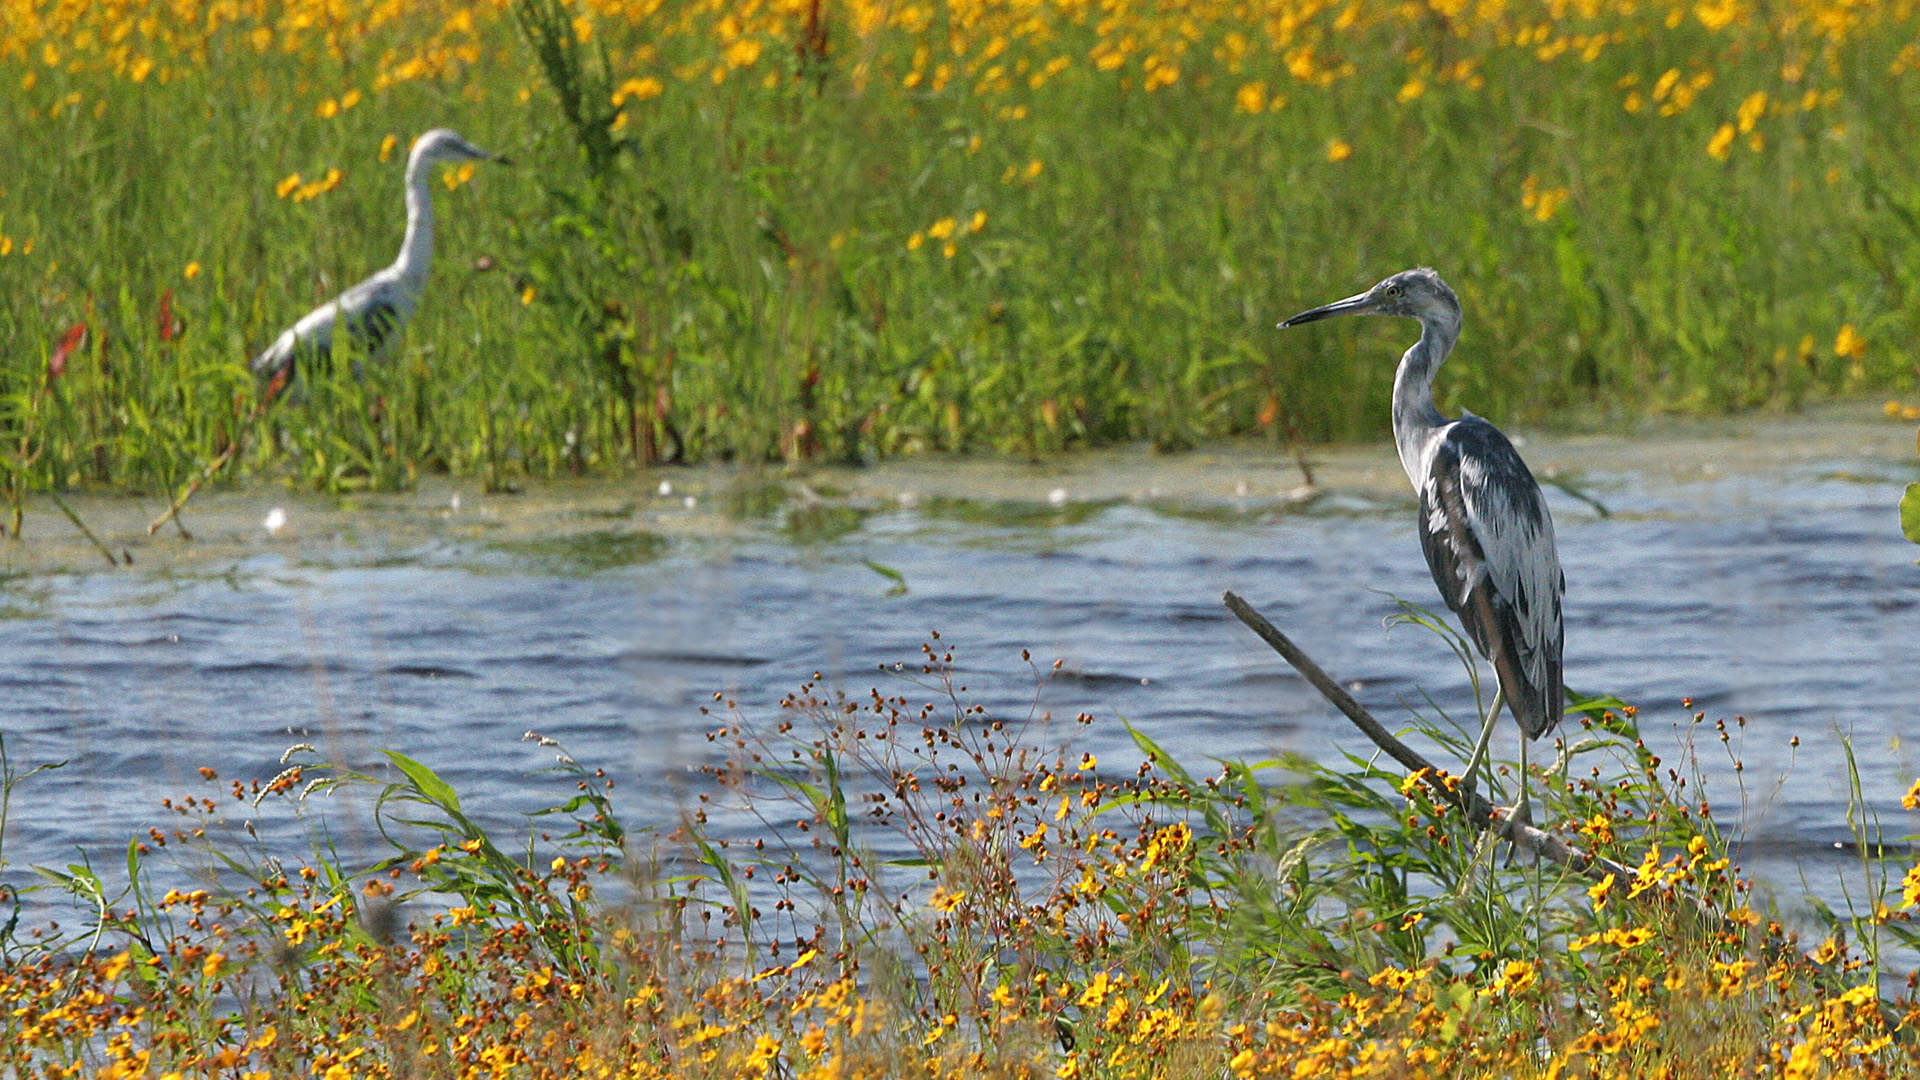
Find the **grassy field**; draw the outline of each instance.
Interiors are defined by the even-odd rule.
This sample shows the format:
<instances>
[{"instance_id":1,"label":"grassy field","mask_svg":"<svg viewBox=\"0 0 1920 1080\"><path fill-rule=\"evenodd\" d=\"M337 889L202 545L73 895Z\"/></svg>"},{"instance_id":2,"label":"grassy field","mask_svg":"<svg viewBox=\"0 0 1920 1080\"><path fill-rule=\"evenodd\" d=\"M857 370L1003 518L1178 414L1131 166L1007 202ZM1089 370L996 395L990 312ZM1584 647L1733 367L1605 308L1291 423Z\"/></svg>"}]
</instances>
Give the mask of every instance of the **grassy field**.
<instances>
[{"instance_id":1,"label":"grassy field","mask_svg":"<svg viewBox=\"0 0 1920 1080\"><path fill-rule=\"evenodd\" d=\"M180 484L243 433L235 475L262 473L325 488L402 486L425 469L480 475L492 482L695 458L868 460L930 449L1029 455L1131 439L1176 449L1210 437L1264 433L1278 440L1380 435L1392 366L1410 325L1276 332L1274 321L1415 263L1436 265L1463 295L1468 330L1440 389L1443 402L1511 422L1598 425L1647 411L1789 407L1811 396L1911 388L1920 185L1913 148L1920 16L1910 2L1226 2L600 0L562 9L555 0L124 0L87 4L5 0L0 80L0 495L79 486L152 491ZM399 360L358 383L340 371L314 373L308 399L258 419L244 360L311 306L391 259L400 235L399 165L414 134L446 124L521 164L446 177L436 277Z\"/></svg>"},{"instance_id":2,"label":"grassy field","mask_svg":"<svg viewBox=\"0 0 1920 1080\"><path fill-rule=\"evenodd\" d=\"M1582 848L1625 864L1599 881L1497 851L1440 796L1447 777L1295 762L1181 764L1136 734L1144 764L1100 762L1073 745L1078 726L1106 721L990 715L953 684L953 650L936 639L904 674L850 699L808 683L773 710L714 705L713 749L675 820L637 818L605 776L548 741L558 767L527 782L553 799L525 836L490 835L440 777L400 754L374 776L293 749L278 777L204 777L127 855L138 887L123 893L81 868L52 876L93 914L52 935L17 918L0 931L0 1067L14 1077L827 1078L1539 1078L1899 1077L1920 1069L1919 1005L1888 949L1920 944L1911 922L1920 875L1868 866L1858 904L1799 941L1754 897L1700 788L1702 761L1660 762L1638 740L1634 709L1595 701L1564 725L1564 757L1532 780L1537 815ZM374 818L388 846L384 858L348 862L332 839ZM1722 772L1726 721L1677 717ZM202 887L152 885L170 866L197 869ZM967 679L1044 679L1044 668L991 674L973 661ZM312 840L268 843L298 814ZM1432 716L1414 724L1424 737L1451 738ZM1512 774L1502 766L1496 796L1512 799Z\"/></svg>"}]
</instances>

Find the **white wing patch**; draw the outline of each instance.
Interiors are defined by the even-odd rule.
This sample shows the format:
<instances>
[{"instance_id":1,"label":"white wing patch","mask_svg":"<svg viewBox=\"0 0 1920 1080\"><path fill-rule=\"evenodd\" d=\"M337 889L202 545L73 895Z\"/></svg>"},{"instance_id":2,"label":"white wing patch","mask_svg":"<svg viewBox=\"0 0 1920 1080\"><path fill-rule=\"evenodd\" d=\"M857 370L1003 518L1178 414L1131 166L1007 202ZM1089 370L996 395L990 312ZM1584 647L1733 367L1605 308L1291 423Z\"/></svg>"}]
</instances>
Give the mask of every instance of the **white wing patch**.
<instances>
[{"instance_id":1,"label":"white wing patch","mask_svg":"<svg viewBox=\"0 0 1920 1080\"><path fill-rule=\"evenodd\" d=\"M343 328L361 342L368 359L378 361L388 357L417 304L417 295L390 266L307 313L252 362L253 371L263 376L273 375L294 362L300 355L326 356L331 353L335 333Z\"/></svg>"},{"instance_id":2,"label":"white wing patch","mask_svg":"<svg viewBox=\"0 0 1920 1080\"><path fill-rule=\"evenodd\" d=\"M1486 423L1472 417L1449 425L1442 436L1459 447L1459 489L1466 512L1466 526L1479 544L1483 558L1473 561L1473 574L1485 576L1497 594L1512 607L1521 635L1519 653L1530 678L1545 683L1563 637L1560 599L1563 585L1552 523L1536 484L1508 442ZM1465 430L1471 424L1479 431Z\"/></svg>"}]
</instances>

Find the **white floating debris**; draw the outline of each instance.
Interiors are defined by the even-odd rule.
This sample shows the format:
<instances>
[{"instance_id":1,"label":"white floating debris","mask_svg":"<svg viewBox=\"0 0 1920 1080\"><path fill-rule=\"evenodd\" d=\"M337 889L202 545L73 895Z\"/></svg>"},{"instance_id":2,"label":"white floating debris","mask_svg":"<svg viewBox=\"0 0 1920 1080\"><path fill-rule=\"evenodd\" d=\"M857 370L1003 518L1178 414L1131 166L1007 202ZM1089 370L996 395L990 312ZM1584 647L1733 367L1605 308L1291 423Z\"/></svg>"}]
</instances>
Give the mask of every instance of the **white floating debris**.
<instances>
[{"instance_id":1,"label":"white floating debris","mask_svg":"<svg viewBox=\"0 0 1920 1080\"><path fill-rule=\"evenodd\" d=\"M910 490L900 492L898 499L899 505L903 508L910 509L918 505L919 500L919 496L917 492Z\"/></svg>"},{"instance_id":2,"label":"white floating debris","mask_svg":"<svg viewBox=\"0 0 1920 1080\"><path fill-rule=\"evenodd\" d=\"M452 511L457 511L461 508L462 500L458 494L454 494L449 501L449 509Z\"/></svg>"},{"instance_id":3,"label":"white floating debris","mask_svg":"<svg viewBox=\"0 0 1920 1080\"><path fill-rule=\"evenodd\" d=\"M658 485L657 492L659 496L664 497L672 495L673 491L673 487L670 481L666 480L662 480Z\"/></svg>"},{"instance_id":4,"label":"white floating debris","mask_svg":"<svg viewBox=\"0 0 1920 1080\"><path fill-rule=\"evenodd\" d=\"M278 507L273 507L267 514L262 523L263 528L271 535L276 535L286 526L288 518L285 509Z\"/></svg>"},{"instance_id":5,"label":"white floating debris","mask_svg":"<svg viewBox=\"0 0 1920 1080\"><path fill-rule=\"evenodd\" d=\"M1047 500L1051 505L1058 506L1064 505L1068 500L1068 492L1063 488L1055 488L1048 493Z\"/></svg>"},{"instance_id":6,"label":"white floating debris","mask_svg":"<svg viewBox=\"0 0 1920 1080\"><path fill-rule=\"evenodd\" d=\"M1249 487L1245 480L1241 480L1236 483L1235 490L1236 497L1243 498L1247 497L1249 493Z\"/></svg>"},{"instance_id":7,"label":"white floating debris","mask_svg":"<svg viewBox=\"0 0 1920 1080\"><path fill-rule=\"evenodd\" d=\"M695 508L697 504L697 500L695 496L689 495L683 499L683 506L690 510Z\"/></svg>"}]
</instances>

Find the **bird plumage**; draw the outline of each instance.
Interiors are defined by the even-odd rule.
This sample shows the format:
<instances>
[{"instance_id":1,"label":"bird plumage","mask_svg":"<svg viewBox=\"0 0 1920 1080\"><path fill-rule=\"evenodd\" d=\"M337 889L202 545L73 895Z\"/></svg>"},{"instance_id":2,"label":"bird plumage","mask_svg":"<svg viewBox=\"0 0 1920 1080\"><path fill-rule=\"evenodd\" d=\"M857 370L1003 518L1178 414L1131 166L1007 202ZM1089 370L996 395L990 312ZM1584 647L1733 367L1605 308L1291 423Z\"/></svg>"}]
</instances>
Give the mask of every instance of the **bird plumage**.
<instances>
[{"instance_id":1,"label":"bird plumage","mask_svg":"<svg viewBox=\"0 0 1920 1080\"><path fill-rule=\"evenodd\" d=\"M277 395L294 376L302 362L331 356L338 333L349 335L361 357L378 360L388 357L416 309L428 277L433 243L430 167L439 162L470 160L507 161L471 144L450 129L440 128L420 135L410 150L405 177L407 227L400 251L394 262L305 315L251 361L252 372Z\"/></svg>"},{"instance_id":2,"label":"bird plumage","mask_svg":"<svg viewBox=\"0 0 1920 1080\"><path fill-rule=\"evenodd\" d=\"M1437 588L1480 652L1493 664L1503 696L1527 737L1538 738L1559 719L1563 634L1560 602L1565 580L1558 565L1551 519L1534 478L1510 442L1491 423L1469 415L1444 426L1431 441L1426 474L1420 486L1420 542Z\"/></svg>"},{"instance_id":3,"label":"bird plumage","mask_svg":"<svg viewBox=\"0 0 1920 1080\"><path fill-rule=\"evenodd\" d=\"M1420 499L1420 542L1437 588L1476 646L1494 667L1501 697L1529 740L1549 731L1561 718L1564 578L1558 560L1552 522L1539 486L1511 442L1493 424L1470 414L1448 419L1432 403L1433 376L1452 350L1460 331L1460 307L1454 293L1433 270L1422 268L1395 274L1361 294L1305 312L1281 323L1284 328L1340 314L1376 314L1416 318L1422 326L1421 337L1402 357L1394 383L1393 426L1401 462Z\"/></svg>"},{"instance_id":4,"label":"bird plumage","mask_svg":"<svg viewBox=\"0 0 1920 1080\"><path fill-rule=\"evenodd\" d=\"M417 305L417 295L403 288L390 266L302 317L252 360L250 365L256 376L265 379L284 373L290 375L301 356L315 358L331 356L335 330L342 322L363 357L376 360L385 359Z\"/></svg>"}]
</instances>

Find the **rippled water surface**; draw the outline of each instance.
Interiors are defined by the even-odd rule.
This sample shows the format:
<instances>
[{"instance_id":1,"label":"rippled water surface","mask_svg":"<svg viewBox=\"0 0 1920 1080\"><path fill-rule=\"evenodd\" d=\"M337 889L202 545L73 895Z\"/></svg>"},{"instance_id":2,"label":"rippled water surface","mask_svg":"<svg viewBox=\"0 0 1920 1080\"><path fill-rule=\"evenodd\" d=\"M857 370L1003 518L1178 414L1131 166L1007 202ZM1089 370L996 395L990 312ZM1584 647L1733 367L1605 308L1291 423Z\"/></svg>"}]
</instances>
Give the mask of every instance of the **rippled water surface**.
<instances>
[{"instance_id":1,"label":"rippled water surface","mask_svg":"<svg viewBox=\"0 0 1920 1080\"><path fill-rule=\"evenodd\" d=\"M170 532L136 545L154 505L99 499L75 507L132 566L113 569L48 506L29 513L27 542L0 546L0 723L15 763L69 762L19 788L4 851L11 863L118 862L130 838L165 820L159 799L204 790L200 765L232 778L271 777L289 743L309 740L333 758L368 763L396 747L436 767L482 815L506 823L550 792L529 776L551 759L520 736L536 728L615 776L632 820L671 822L687 767L709 759L701 705L719 690L760 716L815 670L849 691L903 687L875 668L915 659L929 631L940 631L979 700L1024 717L1037 691L1019 651L1064 667L1040 693L1041 709L1099 718L1082 736L1109 769L1135 761L1121 717L1188 759L1363 749L1356 733L1220 607L1222 590L1240 591L1386 718L1416 706L1465 707L1464 677L1439 640L1414 629L1383 630L1395 595L1437 605L1412 526L1412 498L1387 445L1316 452L1319 497L1305 500L1291 459L1251 447L1169 457L1113 452L1044 465L929 461L803 473L667 470L640 479L494 496L442 483L405 496L321 500L273 490L203 496L187 513L193 541ZM1858 749L1865 791L1891 837L1916 830L1898 800L1917 770L1902 738L1915 731L1920 549L1901 539L1895 507L1902 485L1919 477L1910 427L1842 409L1818 417L1693 424L1630 437L1532 438L1522 452L1577 493L1549 487L1567 578L1567 681L1641 704L1649 738L1672 752L1693 737L1721 818L1743 814L1747 864L1790 900L1806 884L1832 899L1848 827L1843 732ZM1684 722L1683 695L1711 718L1747 718L1728 750ZM287 522L276 534L262 524L277 506Z\"/></svg>"}]
</instances>

